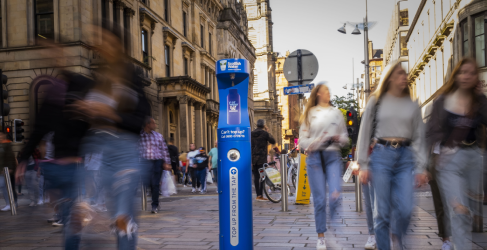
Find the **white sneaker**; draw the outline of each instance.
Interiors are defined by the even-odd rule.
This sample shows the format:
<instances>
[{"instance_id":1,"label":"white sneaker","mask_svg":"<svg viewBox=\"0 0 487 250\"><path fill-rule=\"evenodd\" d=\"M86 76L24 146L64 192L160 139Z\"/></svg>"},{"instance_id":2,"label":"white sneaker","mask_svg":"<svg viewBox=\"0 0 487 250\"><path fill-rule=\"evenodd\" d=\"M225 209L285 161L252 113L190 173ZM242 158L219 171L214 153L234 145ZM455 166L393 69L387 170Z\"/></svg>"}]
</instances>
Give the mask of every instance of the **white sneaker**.
<instances>
[{"instance_id":1,"label":"white sneaker","mask_svg":"<svg viewBox=\"0 0 487 250\"><path fill-rule=\"evenodd\" d=\"M366 244L365 245L365 249L372 249L370 250L376 249L376 242L375 235L370 235Z\"/></svg>"},{"instance_id":2,"label":"white sneaker","mask_svg":"<svg viewBox=\"0 0 487 250\"><path fill-rule=\"evenodd\" d=\"M186 185L182 186L186 188L188 186Z\"/></svg>"},{"instance_id":3,"label":"white sneaker","mask_svg":"<svg viewBox=\"0 0 487 250\"><path fill-rule=\"evenodd\" d=\"M54 222L53 221L52 226L59 227L63 226L63 222L61 221L56 221L58 222Z\"/></svg>"},{"instance_id":4,"label":"white sneaker","mask_svg":"<svg viewBox=\"0 0 487 250\"><path fill-rule=\"evenodd\" d=\"M33 200L29 205L29 207L32 207L37 205Z\"/></svg>"},{"instance_id":5,"label":"white sneaker","mask_svg":"<svg viewBox=\"0 0 487 250\"><path fill-rule=\"evenodd\" d=\"M201 188L197 188L197 191L200 192L201 190Z\"/></svg>"},{"instance_id":6,"label":"white sneaker","mask_svg":"<svg viewBox=\"0 0 487 250\"><path fill-rule=\"evenodd\" d=\"M450 241L448 240L446 241L444 241L442 246L442 250L451 250L451 245L452 245Z\"/></svg>"},{"instance_id":7,"label":"white sneaker","mask_svg":"<svg viewBox=\"0 0 487 250\"><path fill-rule=\"evenodd\" d=\"M317 244L317 245L316 249L319 250L325 250L327 249L326 245L325 240L323 237L322 239L318 239Z\"/></svg>"},{"instance_id":8,"label":"white sneaker","mask_svg":"<svg viewBox=\"0 0 487 250\"><path fill-rule=\"evenodd\" d=\"M11 209L10 205L8 205L6 206L0 210L1 211L10 211Z\"/></svg>"},{"instance_id":9,"label":"white sneaker","mask_svg":"<svg viewBox=\"0 0 487 250\"><path fill-rule=\"evenodd\" d=\"M194 188L192 188L192 193L195 193L196 191L196 189Z\"/></svg>"},{"instance_id":10,"label":"white sneaker","mask_svg":"<svg viewBox=\"0 0 487 250\"><path fill-rule=\"evenodd\" d=\"M43 205L44 203L42 199L39 199L37 203L37 205Z\"/></svg>"}]
</instances>

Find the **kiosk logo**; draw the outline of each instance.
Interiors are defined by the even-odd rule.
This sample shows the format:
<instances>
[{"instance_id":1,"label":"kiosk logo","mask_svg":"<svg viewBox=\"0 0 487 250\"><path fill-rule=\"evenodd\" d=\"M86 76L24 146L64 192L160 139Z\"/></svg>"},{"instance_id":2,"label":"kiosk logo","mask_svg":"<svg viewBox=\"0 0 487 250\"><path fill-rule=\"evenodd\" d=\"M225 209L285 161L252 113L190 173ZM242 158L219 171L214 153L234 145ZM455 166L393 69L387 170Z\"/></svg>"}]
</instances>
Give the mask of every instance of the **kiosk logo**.
<instances>
[{"instance_id":1,"label":"kiosk logo","mask_svg":"<svg viewBox=\"0 0 487 250\"><path fill-rule=\"evenodd\" d=\"M221 60L220 62L220 66L222 71L225 71L227 67L227 60Z\"/></svg>"},{"instance_id":2,"label":"kiosk logo","mask_svg":"<svg viewBox=\"0 0 487 250\"><path fill-rule=\"evenodd\" d=\"M230 226L230 234L231 238L230 242L232 246L237 246L239 243L239 221L238 190L238 170L235 166L230 169Z\"/></svg>"}]
</instances>

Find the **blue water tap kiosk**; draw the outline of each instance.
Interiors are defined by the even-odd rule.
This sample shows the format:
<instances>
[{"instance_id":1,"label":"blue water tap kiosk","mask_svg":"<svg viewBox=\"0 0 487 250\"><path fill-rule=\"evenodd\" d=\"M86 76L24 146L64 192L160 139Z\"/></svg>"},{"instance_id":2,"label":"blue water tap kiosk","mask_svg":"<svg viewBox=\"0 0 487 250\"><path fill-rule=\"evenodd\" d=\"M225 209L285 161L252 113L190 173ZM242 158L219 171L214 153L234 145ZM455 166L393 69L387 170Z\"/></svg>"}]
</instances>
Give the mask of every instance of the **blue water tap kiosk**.
<instances>
[{"instance_id":1,"label":"blue water tap kiosk","mask_svg":"<svg viewBox=\"0 0 487 250\"><path fill-rule=\"evenodd\" d=\"M250 70L248 61L244 59L226 59L217 61L217 77L219 92L220 110L217 134L219 159L218 168L219 212L220 250L253 250L253 227L252 204L251 155L250 126L247 102L248 98L249 80Z\"/></svg>"}]
</instances>

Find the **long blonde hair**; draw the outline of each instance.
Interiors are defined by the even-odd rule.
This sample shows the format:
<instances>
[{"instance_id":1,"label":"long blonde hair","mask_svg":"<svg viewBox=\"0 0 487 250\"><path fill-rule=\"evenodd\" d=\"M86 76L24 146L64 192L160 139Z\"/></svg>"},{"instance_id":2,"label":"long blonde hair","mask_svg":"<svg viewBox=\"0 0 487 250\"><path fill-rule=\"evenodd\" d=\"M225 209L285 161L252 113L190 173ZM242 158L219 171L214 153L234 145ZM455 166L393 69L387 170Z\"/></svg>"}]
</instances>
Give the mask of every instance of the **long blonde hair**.
<instances>
[{"instance_id":1,"label":"long blonde hair","mask_svg":"<svg viewBox=\"0 0 487 250\"><path fill-rule=\"evenodd\" d=\"M380 80L379 85L376 89L370 96L374 96L378 101L389 89L390 81L390 77L395 70L402 67L400 63L401 62L394 62L389 65L385 67L383 72L382 73L382 77ZM403 90L403 94L408 96L411 97L410 91L409 87L407 87Z\"/></svg>"},{"instance_id":2,"label":"long blonde hair","mask_svg":"<svg viewBox=\"0 0 487 250\"><path fill-rule=\"evenodd\" d=\"M300 119L299 124L306 123L304 124L308 126L310 125L308 117L310 109L318 104L318 101L317 94L321 88L321 87L325 87L329 90L328 86L325 84L318 84L317 86L312 89L310 96L307 103L303 114ZM330 96L331 98L331 93Z\"/></svg>"}]
</instances>

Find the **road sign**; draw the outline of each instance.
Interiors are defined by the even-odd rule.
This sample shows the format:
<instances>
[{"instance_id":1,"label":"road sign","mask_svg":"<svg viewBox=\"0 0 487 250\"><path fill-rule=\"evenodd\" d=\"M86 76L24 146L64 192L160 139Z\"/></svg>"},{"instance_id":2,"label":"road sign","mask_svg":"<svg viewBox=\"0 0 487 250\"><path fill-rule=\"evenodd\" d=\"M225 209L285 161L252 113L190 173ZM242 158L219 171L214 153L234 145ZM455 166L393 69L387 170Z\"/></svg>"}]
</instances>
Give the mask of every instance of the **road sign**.
<instances>
[{"instance_id":1,"label":"road sign","mask_svg":"<svg viewBox=\"0 0 487 250\"><path fill-rule=\"evenodd\" d=\"M283 69L285 77L290 84L294 86L298 85L309 84L314 80L318 72L319 66L318 61L315 55L309 51L300 49L293 52L286 58Z\"/></svg>"},{"instance_id":2,"label":"road sign","mask_svg":"<svg viewBox=\"0 0 487 250\"><path fill-rule=\"evenodd\" d=\"M310 93L313 88L314 88L314 84L305 84L307 85L302 85L287 87L284 88L284 95L302 94L309 93Z\"/></svg>"}]
</instances>

